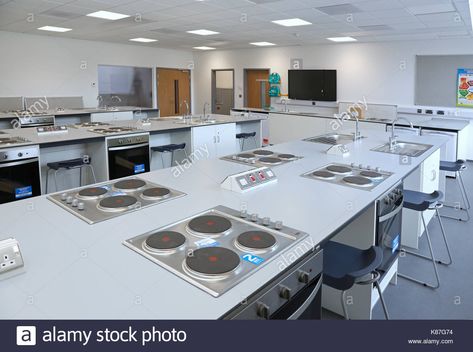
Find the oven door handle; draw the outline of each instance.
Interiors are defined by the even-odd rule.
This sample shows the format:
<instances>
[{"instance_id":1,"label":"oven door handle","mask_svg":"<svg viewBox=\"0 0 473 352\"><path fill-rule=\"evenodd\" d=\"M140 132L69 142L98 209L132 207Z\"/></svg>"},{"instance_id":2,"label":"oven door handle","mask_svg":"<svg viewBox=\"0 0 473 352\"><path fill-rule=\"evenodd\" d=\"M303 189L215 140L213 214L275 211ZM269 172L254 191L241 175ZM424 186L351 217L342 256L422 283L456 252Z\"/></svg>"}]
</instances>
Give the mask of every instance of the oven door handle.
<instances>
[{"instance_id":1,"label":"oven door handle","mask_svg":"<svg viewBox=\"0 0 473 352\"><path fill-rule=\"evenodd\" d=\"M404 198L402 196L401 201L397 207L391 212L387 214L380 217L379 216L378 222L384 222L394 217L395 216L402 210L404 202Z\"/></svg>"},{"instance_id":2,"label":"oven door handle","mask_svg":"<svg viewBox=\"0 0 473 352\"><path fill-rule=\"evenodd\" d=\"M297 320L305 311L310 305L317 295L321 287L323 280L323 275L320 275L318 282L309 296L305 301L293 314L288 317L288 320Z\"/></svg>"},{"instance_id":3,"label":"oven door handle","mask_svg":"<svg viewBox=\"0 0 473 352\"><path fill-rule=\"evenodd\" d=\"M149 146L149 143L144 143L140 144L136 144L127 146L116 147L108 148L108 151L117 151L126 150L143 147L148 146Z\"/></svg>"},{"instance_id":4,"label":"oven door handle","mask_svg":"<svg viewBox=\"0 0 473 352\"><path fill-rule=\"evenodd\" d=\"M2 168L14 166L22 165L30 163L38 162L39 159L37 158L32 158L34 159L29 159L25 160L17 161L6 163L0 163L0 168Z\"/></svg>"}]
</instances>

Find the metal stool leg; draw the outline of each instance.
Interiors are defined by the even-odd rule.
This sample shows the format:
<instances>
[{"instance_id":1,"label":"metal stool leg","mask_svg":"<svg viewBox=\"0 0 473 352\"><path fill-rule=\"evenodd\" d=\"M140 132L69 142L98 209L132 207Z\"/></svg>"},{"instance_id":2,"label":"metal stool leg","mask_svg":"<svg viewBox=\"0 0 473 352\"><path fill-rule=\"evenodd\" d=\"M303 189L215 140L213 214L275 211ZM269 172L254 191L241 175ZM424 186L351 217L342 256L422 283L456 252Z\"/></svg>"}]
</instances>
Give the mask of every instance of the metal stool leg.
<instances>
[{"instance_id":1,"label":"metal stool leg","mask_svg":"<svg viewBox=\"0 0 473 352\"><path fill-rule=\"evenodd\" d=\"M429 284L425 282L406 275L398 272L398 276L406 279L420 284L426 287L428 287L434 289L440 287L440 281L438 272L437 267L437 263L435 259L430 238L429 230L428 229L425 220L423 212L421 212L421 217L423 225L424 225L426 238L428 243L429 251L431 255L431 257L425 259L430 259L432 262L435 274L436 279L436 283L435 285ZM407 252L406 250L406 253L412 254L418 257L423 257L423 256L417 253Z\"/></svg>"},{"instance_id":2,"label":"metal stool leg","mask_svg":"<svg viewBox=\"0 0 473 352\"><path fill-rule=\"evenodd\" d=\"M172 167L174 163L174 150L172 150L171 153L171 163L170 167Z\"/></svg>"},{"instance_id":3,"label":"metal stool leg","mask_svg":"<svg viewBox=\"0 0 473 352\"><path fill-rule=\"evenodd\" d=\"M56 193L58 191L57 176L57 175L59 171L59 169L55 171L54 176L55 185L55 189Z\"/></svg>"},{"instance_id":4,"label":"metal stool leg","mask_svg":"<svg viewBox=\"0 0 473 352\"><path fill-rule=\"evenodd\" d=\"M49 167L47 169L46 178L45 193L48 194L48 190L49 178L49 174L51 170Z\"/></svg>"},{"instance_id":5,"label":"metal stool leg","mask_svg":"<svg viewBox=\"0 0 473 352\"><path fill-rule=\"evenodd\" d=\"M385 316L386 320L390 320L387 308L382 291L379 284L378 280L374 282L374 286L375 286L378 292L382 306Z\"/></svg>"},{"instance_id":6,"label":"metal stool leg","mask_svg":"<svg viewBox=\"0 0 473 352\"><path fill-rule=\"evenodd\" d=\"M345 320L349 320L349 317L346 305L346 295L347 291L342 291L341 296L341 302L344 316Z\"/></svg>"},{"instance_id":7,"label":"metal stool leg","mask_svg":"<svg viewBox=\"0 0 473 352\"><path fill-rule=\"evenodd\" d=\"M83 186L82 185L82 175L83 171L82 173L83 166L80 166L79 169L79 187Z\"/></svg>"},{"instance_id":8,"label":"metal stool leg","mask_svg":"<svg viewBox=\"0 0 473 352\"><path fill-rule=\"evenodd\" d=\"M93 166L91 164L87 164L84 166L88 167L92 176L94 183L98 183L97 182Z\"/></svg>"},{"instance_id":9,"label":"metal stool leg","mask_svg":"<svg viewBox=\"0 0 473 352\"><path fill-rule=\"evenodd\" d=\"M443 239L444 241L448 256L449 260L448 262L444 262L440 260L437 261L438 264L447 265L453 264L451 263L453 262L452 258L449 245L447 240L446 233L445 228L444 230L443 222L442 222L438 207L436 207L435 212L436 210L436 215L438 219L442 234Z\"/></svg>"},{"instance_id":10,"label":"metal stool leg","mask_svg":"<svg viewBox=\"0 0 473 352\"><path fill-rule=\"evenodd\" d=\"M162 168L165 169L164 158L163 156L164 152L160 152L161 159L162 163Z\"/></svg>"},{"instance_id":11,"label":"metal stool leg","mask_svg":"<svg viewBox=\"0 0 473 352\"><path fill-rule=\"evenodd\" d=\"M461 171L457 171L456 174L456 179L462 198L464 208L463 209L462 205L458 206L450 204L445 204L443 205L447 208L451 208L456 210L465 212L466 214L466 219L461 218L460 216L458 217L450 215L442 214L441 216L445 218L468 222L470 220L470 216L469 211L471 209L471 205L469 199L463 180L461 173Z\"/></svg>"},{"instance_id":12,"label":"metal stool leg","mask_svg":"<svg viewBox=\"0 0 473 352\"><path fill-rule=\"evenodd\" d=\"M386 320L390 320L389 316L386 303L381 289L379 283L379 281L381 277L381 273L376 270L371 273L371 277L370 279L356 282L356 284L361 285L369 285L374 284L378 292L382 306Z\"/></svg>"}]
</instances>

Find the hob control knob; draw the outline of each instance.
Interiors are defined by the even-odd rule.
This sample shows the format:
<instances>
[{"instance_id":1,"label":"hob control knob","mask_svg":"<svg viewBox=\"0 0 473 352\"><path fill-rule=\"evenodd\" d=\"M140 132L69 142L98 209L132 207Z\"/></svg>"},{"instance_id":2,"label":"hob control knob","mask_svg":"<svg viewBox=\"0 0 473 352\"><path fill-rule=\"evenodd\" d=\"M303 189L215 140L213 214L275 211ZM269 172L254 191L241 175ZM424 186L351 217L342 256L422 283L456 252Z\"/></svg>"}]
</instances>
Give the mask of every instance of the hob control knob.
<instances>
[{"instance_id":1,"label":"hob control knob","mask_svg":"<svg viewBox=\"0 0 473 352\"><path fill-rule=\"evenodd\" d=\"M21 153L18 153L18 157L23 157L23 153L19 152Z\"/></svg>"},{"instance_id":2,"label":"hob control knob","mask_svg":"<svg viewBox=\"0 0 473 352\"><path fill-rule=\"evenodd\" d=\"M243 218L247 218L248 215L247 210L241 210L240 213L240 217Z\"/></svg>"},{"instance_id":3,"label":"hob control knob","mask_svg":"<svg viewBox=\"0 0 473 352\"><path fill-rule=\"evenodd\" d=\"M371 166L369 164L366 168L367 170L371 170Z\"/></svg>"},{"instance_id":4,"label":"hob control knob","mask_svg":"<svg viewBox=\"0 0 473 352\"><path fill-rule=\"evenodd\" d=\"M67 197L67 193L62 193L61 195L61 199L62 201L66 201Z\"/></svg>"},{"instance_id":5,"label":"hob control knob","mask_svg":"<svg viewBox=\"0 0 473 352\"><path fill-rule=\"evenodd\" d=\"M350 164L353 169L356 165L355 163L354 163L352 163Z\"/></svg>"},{"instance_id":6,"label":"hob control knob","mask_svg":"<svg viewBox=\"0 0 473 352\"><path fill-rule=\"evenodd\" d=\"M359 164L358 167L358 168L363 169L363 164Z\"/></svg>"},{"instance_id":7,"label":"hob control knob","mask_svg":"<svg viewBox=\"0 0 473 352\"><path fill-rule=\"evenodd\" d=\"M74 199L71 204L73 207L77 207L79 202L78 199Z\"/></svg>"},{"instance_id":8,"label":"hob control knob","mask_svg":"<svg viewBox=\"0 0 473 352\"><path fill-rule=\"evenodd\" d=\"M259 302L257 304L257 308L256 313L258 317L265 319L269 319L270 314L270 310L268 306L266 304Z\"/></svg>"},{"instance_id":9,"label":"hob control knob","mask_svg":"<svg viewBox=\"0 0 473 352\"><path fill-rule=\"evenodd\" d=\"M264 219L263 217L263 222L261 223L265 226L269 226L270 224L270 219L269 217L265 217Z\"/></svg>"},{"instance_id":10,"label":"hob control knob","mask_svg":"<svg viewBox=\"0 0 473 352\"><path fill-rule=\"evenodd\" d=\"M257 222L258 220L258 215L259 214L255 213L251 215L251 221L253 222Z\"/></svg>"},{"instance_id":11,"label":"hob control knob","mask_svg":"<svg viewBox=\"0 0 473 352\"><path fill-rule=\"evenodd\" d=\"M298 281L305 284L308 284L310 280L310 277L309 273L304 271L300 271L298 277Z\"/></svg>"},{"instance_id":12,"label":"hob control knob","mask_svg":"<svg viewBox=\"0 0 473 352\"><path fill-rule=\"evenodd\" d=\"M79 202L77 206L78 210L84 210L85 208L85 204L83 202Z\"/></svg>"},{"instance_id":13,"label":"hob control knob","mask_svg":"<svg viewBox=\"0 0 473 352\"><path fill-rule=\"evenodd\" d=\"M275 229L280 230L283 228L283 222L281 221L276 221L275 226L274 225Z\"/></svg>"},{"instance_id":14,"label":"hob control knob","mask_svg":"<svg viewBox=\"0 0 473 352\"><path fill-rule=\"evenodd\" d=\"M286 286L281 285L280 288L279 292L279 296L284 299L289 300L291 297L291 289Z\"/></svg>"},{"instance_id":15,"label":"hob control knob","mask_svg":"<svg viewBox=\"0 0 473 352\"><path fill-rule=\"evenodd\" d=\"M66 200L67 205L68 204L71 204L73 201L73 197L72 196L68 196Z\"/></svg>"},{"instance_id":16,"label":"hob control knob","mask_svg":"<svg viewBox=\"0 0 473 352\"><path fill-rule=\"evenodd\" d=\"M4 154L3 157L3 159L8 159L8 155L6 154Z\"/></svg>"},{"instance_id":17,"label":"hob control knob","mask_svg":"<svg viewBox=\"0 0 473 352\"><path fill-rule=\"evenodd\" d=\"M380 167L376 167L375 170L376 172L380 172L381 171Z\"/></svg>"}]
</instances>

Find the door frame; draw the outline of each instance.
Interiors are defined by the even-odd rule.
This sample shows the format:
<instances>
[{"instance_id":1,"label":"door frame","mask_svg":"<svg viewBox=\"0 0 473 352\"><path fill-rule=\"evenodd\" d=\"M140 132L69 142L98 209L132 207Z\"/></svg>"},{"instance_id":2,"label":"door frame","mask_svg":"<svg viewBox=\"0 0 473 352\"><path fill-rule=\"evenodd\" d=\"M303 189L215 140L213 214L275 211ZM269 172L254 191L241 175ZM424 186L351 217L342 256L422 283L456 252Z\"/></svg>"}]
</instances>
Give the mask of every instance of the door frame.
<instances>
[{"instance_id":1,"label":"door frame","mask_svg":"<svg viewBox=\"0 0 473 352\"><path fill-rule=\"evenodd\" d=\"M215 109L215 99L214 99L216 92L215 93L216 87L216 73L219 71L232 71L233 74L232 77L233 92L232 97L232 105L234 108L235 104L235 69L233 68L229 68L227 69L212 69L211 72L211 110L213 114L216 113L214 107Z\"/></svg>"},{"instance_id":2,"label":"door frame","mask_svg":"<svg viewBox=\"0 0 473 352\"><path fill-rule=\"evenodd\" d=\"M192 115L192 73L190 69L177 68L171 67L156 67L156 72L155 76L156 82L156 106L159 110L159 116L161 116L161 110L159 106L159 96L158 92L159 88L159 70L169 70L180 71L184 71L189 73L189 100L188 105L189 103L190 112Z\"/></svg>"},{"instance_id":3,"label":"door frame","mask_svg":"<svg viewBox=\"0 0 473 352\"><path fill-rule=\"evenodd\" d=\"M248 89L247 85L248 81L247 76L248 71L264 71L262 70L268 71L269 75L271 74L271 69L269 68L244 68L243 71L243 86L244 91L243 95L244 101L243 100L244 107L247 107L248 105Z\"/></svg>"}]
</instances>

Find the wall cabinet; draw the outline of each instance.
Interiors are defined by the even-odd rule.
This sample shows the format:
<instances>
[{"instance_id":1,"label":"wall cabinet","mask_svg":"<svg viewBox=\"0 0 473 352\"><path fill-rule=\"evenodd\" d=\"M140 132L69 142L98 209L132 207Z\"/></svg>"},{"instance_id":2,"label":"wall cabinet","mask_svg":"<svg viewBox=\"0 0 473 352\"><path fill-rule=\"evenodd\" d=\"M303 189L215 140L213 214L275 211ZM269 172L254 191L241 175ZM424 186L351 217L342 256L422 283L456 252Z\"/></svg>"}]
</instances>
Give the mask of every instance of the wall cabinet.
<instances>
[{"instance_id":1,"label":"wall cabinet","mask_svg":"<svg viewBox=\"0 0 473 352\"><path fill-rule=\"evenodd\" d=\"M209 159L217 158L228 155L233 154L237 152L236 145L236 123L230 123L228 124L224 124L196 127L192 128L192 150L194 154L197 150L201 151L203 156Z\"/></svg>"},{"instance_id":2,"label":"wall cabinet","mask_svg":"<svg viewBox=\"0 0 473 352\"><path fill-rule=\"evenodd\" d=\"M91 121L94 122L98 122L119 121L129 121L133 120L134 116L133 111L120 111L116 112L91 113Z\"/></svg>"}]
</instances>

